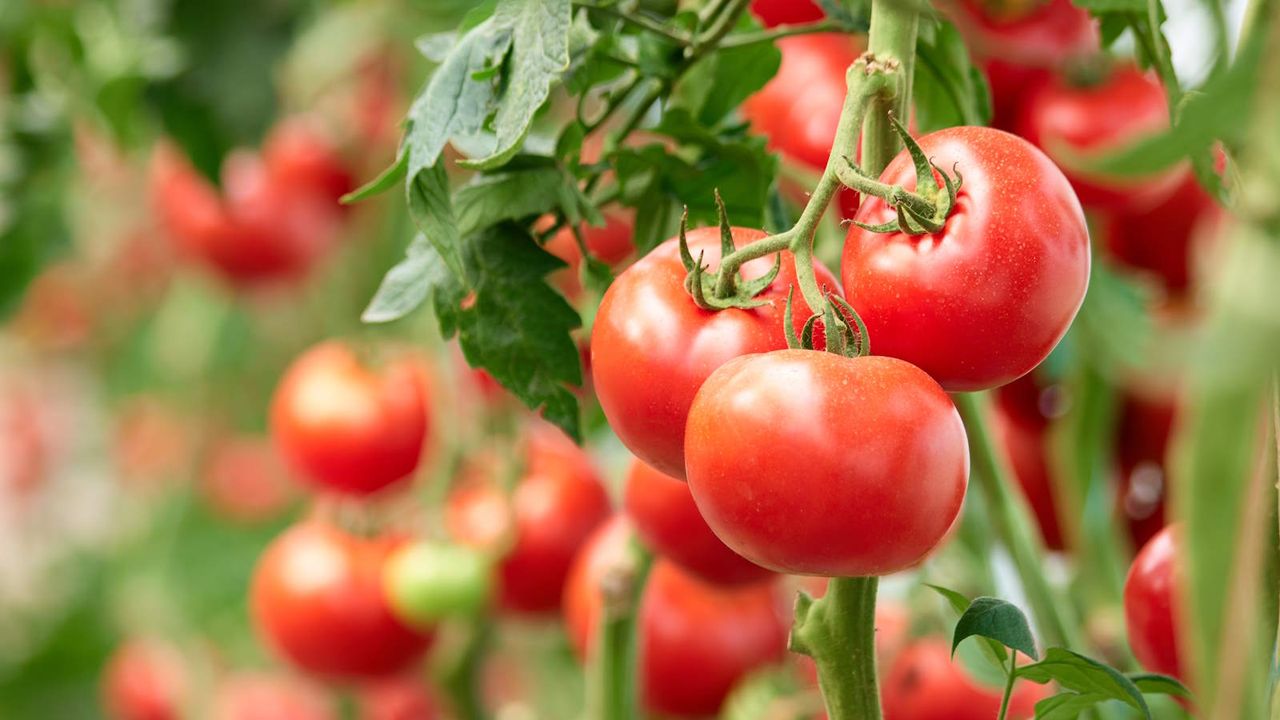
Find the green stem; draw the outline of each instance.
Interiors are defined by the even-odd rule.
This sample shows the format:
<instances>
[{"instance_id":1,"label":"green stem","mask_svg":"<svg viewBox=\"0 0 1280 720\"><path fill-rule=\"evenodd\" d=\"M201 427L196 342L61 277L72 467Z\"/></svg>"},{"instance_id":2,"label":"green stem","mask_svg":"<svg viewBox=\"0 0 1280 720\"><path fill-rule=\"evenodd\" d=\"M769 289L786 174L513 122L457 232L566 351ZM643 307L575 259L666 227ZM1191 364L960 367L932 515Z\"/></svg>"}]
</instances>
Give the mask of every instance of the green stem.
<instances>
[{"instance_id":1,"label":"green stem","mask_svg":"<svg viewBox=\"0 0 1280 720\"><path fill-rule=\"evenodd\" d=\"M702 35L695 39L692 45L686 49L686 55L691 61L695 61L718 46L720 42L733 28L749 5L750 0L725 0L717 4L716 11L710 16L708 28Z\"/></svg>"},{"instance_id":2,"label":"green stem","mask_svg":"<svg viewBox=\"0 0 1280 720\"><path fill-rule=\"evenodd\" d=\"M816 601L803 593L797 598L795 623L791 636L792 650L811 656L815 662L829 720L879 720L881 713L878 688L874 635L876 598L878 577L861 578L831 578L824 596Z\"/></svg>"},{"instance_id":3,"label":"green stem","mask_svg":"<svg viewBox=\"0 0 1280 720\"><path fill-rule=\"evenodd\" d=\"M617 568L619 574L612 579L613 586L602 589L604 598L597 643L589 677L589 705L593 710L590 716L602 720L638 720L641 716L637 688L639 661L637 623L638 613L645 584L652 561L652 555L637 543L632 542L625 566Z\"/></svg>"},{"instance_id":4,"label":"green stem","mask_svg":"<svg viewBox=\"0 0 1280 720\"><path fill-rule=\"evenodd\" d=\"M574 0L573 5L605 14L631 25L657 35L679 46L686 46L690 42L689 38L675 33L663 23L638 13L624 11L616 6L602 5L581 0Z\"/></svg>"},{"instance_id":5,"label":"green stem","mask_svg":"<svg viewBox=\"0 0 1280 720\"><path fill-rule=\"evenodd\" d=\"M968 433L974 475L988 510L988 515L1002 542L1011 556L1046 645L1081 648L1081 634L1076 620L1060 607L1043 573L1042 562L1044 551L1040 537L1034 528L1026 504L1013 488L1012 477L1004 459L995 446L986 417L985 397L975 393L959 393L953 396Z\"/></svg>"},{"instance_id":6,"label":"green stem","mask_svg":"<svg viewBox=\"0 0 1280 720\"><path fill-rule=\"evenodd\" d=\"M727 49L747 46L793 36L818 33L845 32L850 31L850 25L830 19L811 23L790 25L780 25L767 30L737 35L720 44L720 49Z\"/></svg>"},{"instance_id":7,"label":"green stem","mask_svg":"<svg viewBox=\"0 0 1280 720\"><path fill-rule=\"evenodd\" d=\"M913 71L920 7L912 0L875 0L872 4L868 48L875 61L891 69L896 68L897 87L888 88L874 100L863 127L862 146L859 164L865 173L877 178L898 150L898 140L889 121L889 111L901 118L909 118Z\"/></svg>"},{"instance_id":8,"label":"green stem","mask_svg":"<svg viewBox=\"0 0 1280 720\"><path fill-rule=\"evenodd\" d=\"M444 671L439 681L441 687L448 696L455 715L461 720L485 720L486 716L483 704L480 674L486 651L490 643L491 627L481 620L467 628L468 635L464 646L459 654Z\"/></svg>"},{"instance_id":9,"label":"green stem","mask_svg":"<svg viewBox=\"0 0 1280 720\"><path fill-rule=\"evenodd\" d=\"M997 720L1005 720L1007 716L1008 708L1016 680L1017 660L1017 651L1009 651L1010 659L1010 666L1007 679Z\"/></svg>"}]
</instances>

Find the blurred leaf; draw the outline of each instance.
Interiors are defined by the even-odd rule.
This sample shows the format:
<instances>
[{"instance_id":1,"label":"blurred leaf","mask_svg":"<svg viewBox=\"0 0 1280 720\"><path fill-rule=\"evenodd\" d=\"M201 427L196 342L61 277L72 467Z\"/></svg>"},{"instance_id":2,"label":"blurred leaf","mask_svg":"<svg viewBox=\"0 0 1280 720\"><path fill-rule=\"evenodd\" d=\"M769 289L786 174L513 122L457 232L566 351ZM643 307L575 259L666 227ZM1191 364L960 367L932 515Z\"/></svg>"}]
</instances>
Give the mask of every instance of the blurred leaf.
<instances>
[{"instance_id":1,"label":"blurred leaf","mask_svg":"<svg viewBox=\"0 0 1280 720\"><path fill-rule=\"evenodd\" d=\"M340 201L344 204L352 204L378 195L390 189L403 179L406 173L408 159L407 155L402 153L397 158L394 164L384 170L376 177L362 186L342 197Z\"/></svg>"},{"instance_id":2,"label":"blurred leaf","mask_svg":"<svg viewBox=\"0 0 1280 720\"><path fill-rule=\"evenodd\" d=\"M1060 687L1078 694L1073 698L1069 697L1058 701L1055 717L1066 718L1076 716L1067 713L1071 711L1078 712L1084 708L1105 700L1118 700L1141 712L1145 717L1150 718L1150 713L1140 691L1131 680L1113 668L1085 656L1063 648L1054 647L1046 651L1044 660L1018 668L1016 676L1041 684L1056 682ZM1036 716L1040 718L1040 707L1038 703ZM1065 697L1060 695L1053 699Z\"/></svg>"},{"instance_id":3,"label":"blurred leaf","mask_svg":"<svg viewBox=\"0 0 1280 720\"><path fill-rule=\"evenodd\" d=\"M409 245L405 258L386 273L376 293L360 318L367 323L383 323L400 319L417 308L435 287L449 278L449 272L438 252L423 235L418 234Z\"/></svg>"},{"instance_id":4,"label":"blurred leaf","mask_svg":"<svg viewBox=\"0 0 1280 720\"><path fill-rule=\"evenodd\" d=\"M1147 10L1147 0L1072 0L1073 5L1097 15L1124 12L1145 14Z\"/></svg>"},{"instance_id":5,"label":"blurred leaf","mask_svg":"<svg viewBox=\"0 0 1280 720\"><path fill-rule=\"evenodd\" d=\"M460 248L462 241L450 196L449 180L442 163L411 176L407 189L410 214L418 228L436 250L450 272L464 284L467 278Z\"/></svg>"},{"instance_id":6,"label":"blurred leaf","mask_svg":"<svg viewBox=\"0 0 1280 720\"><path fill-rule=\"evenodd\" d=\"M714 127L732 112L748 97L760 89L777 73L781 60L781 53L773 43L763 42L718 50L707 55L687 70L673 90L672 106L686 108L703 126ZM758 26L750 16L744 16L744 26L749 29Z\"/></svg>"},{"instance_id":7,"label":"blurred leaf","mask_svg":"<svg viewBox=\"0 0 1280 720\"><path fill-rule=\"evenodd\" d=\"M980 597L973 600L964 611L957 623L952 640L952 652L967 638L977 636L994 640L1033 659L1039 657L1027 618L1018 607L1001 599L989 597Z\"/></svg>"},{"instance_id":8,"label":"blurred leaf","mask_svg":"<svg viewBox=\"0 0 1280 720\"><path fill-rule=\"evenodd\" d=\"M1143 694L1157 694L1168 695L1180 698L1189 699L1191 695L1190 691L1177 679L1169 676L1152 673L1132 673L1127 676Z\"/></svg>"},{"instance_id":9,"label":"blurred leaf","mask_svg":"<svg viewBox=\"0 0 1280 720\"><path fill-rule=\"evenodd\" d=\"M935 22L924 21L917 45L917 61L914 74L913 101L918 126L921 133L957 125L988 125L992 112L990 93L984 74L973 65L963 38L951 23L942 20Z\"/></svg>"}]
</instances>

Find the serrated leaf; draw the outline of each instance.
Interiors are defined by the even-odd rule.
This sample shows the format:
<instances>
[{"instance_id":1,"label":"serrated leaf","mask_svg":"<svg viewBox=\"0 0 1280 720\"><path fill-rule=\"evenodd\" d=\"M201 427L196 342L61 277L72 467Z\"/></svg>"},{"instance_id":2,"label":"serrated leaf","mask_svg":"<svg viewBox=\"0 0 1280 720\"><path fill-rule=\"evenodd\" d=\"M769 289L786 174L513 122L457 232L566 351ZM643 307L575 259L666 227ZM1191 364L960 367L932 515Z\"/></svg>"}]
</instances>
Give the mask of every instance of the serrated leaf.
<instances>
[{"instance_id":1,"label":"serrated leaf","mask_svg":"<svg viewBox=\"0 0 1280 720\"><path fill-rule=\"evenodd\" d=\"M1151 673L1132 673L1127 676L1143 694L1163 694L1186 699L1191 697L1191 692L1177 679L1166 675Z\"/></svg>"},{"instance_id":2,"label":"serrated leaf","mask_svg":"<svg viewBox=\"0 0 1280 720\"><path fill-rule=\"evenodd\" d=\"M570 0L501 0L490 20L498 27L506 29L512 38L509 72L493 124L497 145L489 156L464 162L465 166L478 169L490 169L504 163L517 152L529 130L534 115L547 99L551 87L569 67L569 31L572 19Z\"/></svg>"},{"instance_id":3,"label":"serrated leaf","mask_svg":"<svg viewBox=\"0 0 1280 720\"><path fill-rule=\"evenodd\" d=\"M420 233L409 245L405 258L387 272L373 298L361 316L362 321L368 323L385 323L404 317L417 308L425 300L435 287L449 278L449 272L438 252Z\"/></svg>"},{"instance_id":4,"label":"serrated leaf","mask_svg":"<svg viewBox=\"0 0 1280 720\"><path fill-rule=\"evenodd\" d=\"M980 597L973 600L957 622L952 641L952 652L965 639L976 636L988 638L996 641L1033 659L1039 657L1026 615L1016 605L1000 599L989 597Z\"/></svg>"},{"instance_id":5,"label":"serrated leaf","mask_svg":"<svg viewBox=\"0 0 1280 720\"><path fill-rule=\"evenodd\" d=\"M459 231L464 236L470 235L484 228L501 222L550 212L558 205L562 194L561 187L568 181L563 172L553 166L524 171L508 172L480 176L457 191L453 199Z\"/></svg>"},{"instance_id":6,"label":"serrated leaf","mask_svg":"<svg viewBox=\"0 0 1280 720\"><path fill-rule=\"evenodd\" d=\"M1085 698L1097 697L1101 700L1118 700L1143 713L1149 719L1150 713L1142 694L1131 679L1111 667L1073 651L1055 647L1046 651L1045 658L1039 662L1017 668L1017 676L1041 684L1056 682L1060 687L1080 694Z\"/></svg>"},{"instance_id":7,"label":"serrated leaf","mask_svg":"<svg viewBox=\"0 0 1280 720\"><path fill-rule=\"evenodd\" d=\"M458 334L465 357L472 366L485 368L495 379L532 409L541 408L544 417L566 431L571 437L580 438L578 402L567 386L581 386L582 378L578 349L569 333L580 325L580 317L566 301L545 282L545 275L566 265L540 249L525 229L504 222L469 238L463 249L467 273L472 282L470 291L452 278L436 286L434 296L437 317L444 337Z\"/></svg>"},{"instance_id":8,"label":"serrated leaf","mask_svg":"<svg viewBox=\"0 0 1280 720\"><path fill-rule=\"evenodd\" d=\"M413 175L407 185L408 203L411 217L418 228L436 250L448 269L461 282L465 284L466 276L460 248L462 242L452 204L448 177L441 163Z\"/></svg>"},{"instance_id":9,"label":"serrated leaf","mask_svg":"<svg viewBox=\"0 0 1280 720\"><path fill-rule=\"evenodd\" d=\"M405 176L408 162L407 154L400 153L394 164L384 170L375 178L362 186L340 198L341 204L351 204L359 202L382 193L392 188Z\"/></svg>"}]
</instances>

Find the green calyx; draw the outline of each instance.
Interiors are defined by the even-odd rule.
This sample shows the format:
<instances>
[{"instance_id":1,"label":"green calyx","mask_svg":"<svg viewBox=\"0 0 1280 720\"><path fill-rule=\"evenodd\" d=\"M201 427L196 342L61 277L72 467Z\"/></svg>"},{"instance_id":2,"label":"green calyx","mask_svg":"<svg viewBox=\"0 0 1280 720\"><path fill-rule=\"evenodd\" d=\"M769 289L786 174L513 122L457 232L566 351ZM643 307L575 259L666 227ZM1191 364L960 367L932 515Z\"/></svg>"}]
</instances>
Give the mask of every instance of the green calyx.
<instances>
[{"instance_id":1,"label":"green calyx","mask_svg":"<svg viewBox=\"0 0 1280 720\"><path fill-rule=\"evenodd\" d=\"M957 168L953 167L954 178L929 160L904 126L890 115L890 122L912 158L916 173L916 191L912 192L899 185L887 185L867 176L853 163L846 158L846 166L836 171L841 182L863 194L881 198L897 212L896 220L877 225L854 222L857 226L870 232L883 233L901 232L911 235L919 235L940 232L954 207L963 179Z\"/></svg>"},{"instance_id":2,"label":"green calyx","mask_svg":"<svg viewBox=\"0 0 1280 720\"><path fill-rule=\"evenodd\" d=\"M679 245L681 260L688 274L685 281L685 287L698 307L709 310L722 310L730 308L751 309L768 303L757 298L776 278L780 270L781 256L776 256L775 263L769 272L753 280L746 280L738 268L729 273L713 272L703 262L703 254L694 259L687 242L687 223L688 213L686 208L681 219L679 234ZM717 189L715 197L719 213L721 244L721 261L733 255L737 249L733 241L732 231L722 199Z\"/></svg>"},{"instance_id":3,"label":"green calyx","mask_svg":"<svg viewBox=\"0 0 1280 720\"><path fill-rule=\"evenodd\" d=\"M870 354L870 343L868 331L861 317L844 298L828 291L825 296L823 313L814 313L806 320L798 336L795 330L793 308L794 286L788 293L784 316L784 325L788 347L794 349L814 349L814 331L819 320L824 328L825 350L847 357L862 357Z\"/></svg>"}]
</instances>

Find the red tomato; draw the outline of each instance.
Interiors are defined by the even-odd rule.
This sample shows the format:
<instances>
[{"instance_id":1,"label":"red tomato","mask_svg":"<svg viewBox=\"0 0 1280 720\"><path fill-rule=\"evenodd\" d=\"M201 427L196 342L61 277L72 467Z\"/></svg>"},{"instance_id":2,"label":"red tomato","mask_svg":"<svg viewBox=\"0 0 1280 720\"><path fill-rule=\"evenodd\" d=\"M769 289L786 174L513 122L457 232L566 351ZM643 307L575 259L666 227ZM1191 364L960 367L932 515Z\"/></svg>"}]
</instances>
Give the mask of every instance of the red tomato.
<instances>
[{"instance_id":1,"label":"red tomato","mask_svg":"<svg viewBox=\"0 0 1280 720\"><path fill-rule=\"evenodd\" d=\"M1029 423L1008 412L1000 402L994 415L996 438L1009 457L1013 472L1035 516L1046 546L1054 550L1063 550L1065 545L1058 515L1052 477L1047 455L1048 424L1044 422Z\"/></svg>"},{"instance_id":2,"label":"red tomato","mask_svg":"<svg viewBox=\"0 0 1280 720\"><path fill-rule=\"evenodd\" d=\"M606 293L596 315L591 342L592 375L597 395L613 430L632 453L662 473L684 479L684 429L689 407L698 388L714 369L735 356L786 348L784 325L786 296L796 281L792 255L784 252L781 269L773 283L757 298L767 303L751 310L732 309L715 312L699 309L683 286L687 274L679 258L678 239L670 239L617 277ZM719 265L719 228L699 228L686 234L692 256L704 255L704 264ZM765 275L772 266L773 258L761 258L743 266L743 277L756 278ZM811 312L797 288L794 300L794 322L799 329ZM829 271L814 263L819 285L839 293L838 285ZM733 232L737 247L765 236L759 231L737 228Z\"/></svg>"},{"instance_id":3,"label":"red tomato","mask_svg":"<svg viewBox=\"0 0 1280 720\"><path fill-rule=\"evenodd\" d=\"M356 188L353 175L332 141L316 123L305 118L297 117L283 120L274 127L263 144L263 158L273 178L287 191L313 195L338 209L340 197Z\"/></svg>"},{"instance_id":4,"label":"red tomato","mask_svg":"<svg viewBox=\"0 0 1280 720\"><path fill-rule=\"evenodd\" d=\"M605 227L594 227L584 222L581 227L585 243L594 258L612 267L620 265L634 252L633 221L616 213L605 213ZM582 256L572 229L566 227L557 232L544 246L546 251L567 263L568 267L554 272L550 279L570 300L580 299L583 290L580 279Z\"/></svg>"},{"instance_id":5,"label":"red tomato","mask_svg":"<svg viewBox=\"0 0 1280 720\"><path fill-rule=\"evenodd\" d=\"M447 499L444 523L455 540L476 547L496 549L506 548L498 566L499 602L505 609L520 613L550 613L560 608L565 579L580 545L610 514L610 498L585 453L557 430L541 423L530 434L525 473L509 497L491 478L461 484Z\"/></svg>"},{"instance_id":6,"label":"red tomato","mask_svg":"<svg viewBox=\"0 0 1280 720\"><path fill-rule=\"evenodd\" d=\"M719 538L734 551L764 567L787 573L850 577L890 574L917 564L940 542L958 515L967 485L969 461L965 430L949 395L921 370L897 359L881 357L848 358L829 353L804 350L784 350L734 359L717 370L700 389L690 411L686 439L688 481L699 510Z\"/></svg>"},{"instance_id":7,"label":"red tomato","mask_svg":"<svg viewBox=\"0 0 1280 720\"><path fill-rule=\"evenodd\" d=\"M1127 521L1135 547L1142 547L1165 526L1167 487L1166 455L1176 416L1176 405L1170 400L1157 400L1128 395L1124 400L1120 411L1116 442L1119 479L1119 505L1123 516Z\"/></svg>"},{"instance_id":8,"label":"red tomato","mask_svg":"<svg viewBox=\"0 0 1280 720\"><path fill-rule=\"evenodd\" d=\"M1105 235L1107 247L1115 258L1128 267L1148 273L1160 281L1169 293L1179 296L1186 292L1191 283L1195 244L1205 223L1220 215L1216 203L1200 186L1193 174L1188 173L1180 185L1168 199L1147 211L1113 216L1107 225Z\"/></svg>"},{"instance_id":9,"label":"red tomato","mask_svg":"<svg viewBox=\"0 0 1280 720\"><path fill-rule=\"evenodd\" d=\"M715 714L737 681L751 671L785 656L788 621L785 606L774 584L761 584L738 588L724 588L703 583L660 558L653 565L642 598L639 613L640 673L645 704L653 713L702 716ZM601 616L600 582L624 553L631 531L625 520L616 518L598 530L578 558L566 585L564 613L567 630L580 658L589 655Z\"/></svg>"},{"instance_id":10,"label":"red tomato","mask_svg":"<svg viewBox=\"0 0 1280 720\"><path fill-rule=\"evenodd\" d=\"M754 0L751 4L751 10L767 28L783 24L797 24L822 20L825 16L821 8L811 0Z\"/></svg>"},{"instance_id":11,"label":"red tomato","mask_svg":"<svg viewBox=\"0 0 1280 720\"><path fill-rule=\"evenodd\" d=\"M768 137L770 149L819 172L825 169L835 138L847 90L846 71L861 53L861 42L846 34L815 34L782 38L776 43L783 56L777 74L760 90L742 104L742 113L756 131ZM859 198L853 190L844 187L839 196L840 207L845 217L852 217L857 210ZM850 147L845 152L856 159L857 147Z\"/></svg>"},{"instance_id":12,"label":"red tomato","mask_svg":"<svg viewBox=\"0 0 1280 720\"><path fill-rule=\"evenodd\" d=\"M773 573L754 564L730 550L712 531L698 510L687 483L659 472L639 460L633 460L627 476L624 501L626 512L646 546L707 582L723 585L737 585L758 582L772 577Z\"/></svg>"},{"instance_id":13,"label":"red tomato","mask_svg":"<svg viewBox=\"0 0 1280 720\"><path fill-rule=\"evenodd\" d=\"M1167 198L1185 177L1188 168L1183 164L1156 174L1135 179L1107 177L1080 168L1082 161L1117 151L1170 127L1165 90L1154 77L1127 63L1114 69L1107 78L1094 85L1075 86L1056 76L1045 79L1028 93L1017 121L1018 133L1043 149L1066 172L1084 205L1112 211L1140 211Z\"/></svg>"},{"instance_id":14,"label":"red tomato","mask_svg":"<svg viewBox=\"0 0 1280 720\"><path fill-rule=\"evenodd\" d=\"M332 701L320 687L296 677L257 674L242 674L223 681L216 690L210 720L337 720L339 716Z\"/></svg>"},{"instance_id":15,"label":"red tomato","mask_svg":"<svg viewBox=\"0 0 1280 720\"><path fill-rule=\"evenodd\" d=\"M382 591L382 568L388 556L403 542L397 538L362 539L314 520L293 526L270 544L257 564L251 587L251 609L259 633L283 656L300 668L318 676L335 679L359 679L384 677L401 671L418 661L430 644L433 635L412 630L394 617Z\"/></svg>"},{"instance_id":16,"label":"red tomato","mask_svg":"<svg viewBox=\"0 0 1280 720\"><path fill-rule=\"evenodd\" d=\"M1182 667L1179 659L1176 611L1179 576L1179 531L1177 526L1169 526L1157 533L1137 555L1127 577L1124 592L1124 606L1130 646L1139 663L1148 670L1176 677L1182 677Z\"/></svg>"},{"instance_id":17,"label":"red tomato","mask_svg":"<svg viewBox=\"0 0 1280 720\"><path fill-rule=\"evenodd\" d=\"M1011 131L1016 120L1017 112L1028 90L1044 80L1070 60L1097 52L1099 44L1098 26L1088 12L1075 6L1068 0L1033 1L1011 12L995 12L1018 3L985 3L980 0L961 0L949 6L949 13L990 81L993 105L992 126Z\"/></svg>"},{"instance_id":18,"label":"red tomato","mask_svg":"<svg viewBox=\"0 0 1280 720\"><path fill-rule=\"evenodd\" d=\"M1050 352L1068 329L1083 300L1090 271L1089 237L1081 207L1065 177L1044 154L1016 136L984 127L955 127L932 133L919 140L924 153L949 172L954 166L964 179L955 206L941 233L911 236L900 232L881 234L851 226L843 253L842 274L844 286L857 289L849 300L867 324L872 352L909 361L930 373L947 391L971 391L1001 386L1033 370ZM914 188L914 164L905 150L891 162L879 181ZM856 219L873 226L897 217L882 199L870 197L862 204Z\"/></svg>"},{"instance_id":19,"label":"red tomato","mask_svg":"<svg viewBox=\"0 0 1280 720\"><path fill-rule=\"evenodd\" d=\"M212 447L206 459L201 481L201 491L207 501L220 515L236 521L251 523L264 521L278 516L296 496L296 489L277 451L267 439L248 436L223 438Z\"/></svg>"},{"instance_id":20,"label":"red tomato","mask_svg":"<svg viewBox=\"0 0 1280 720\"><path fill-rule=\"evenodd\" d=\"M899 655L887 674L882 691L884 720L991 720L999 714L1004 689L978 685L967 673L957 659L953 662L948 644L939 638L920 641L908 647ZM1008 709L1008 720L1030 720L1034 715L1034 704L1052 694L1048 687L1025 682L1016 685Z\"/></svg>"},{"instance_id":21,"label":"red tomato","mask_svg":"<svg viewBox=\"0 0 1280 720\"><path fill-rule=\"evenodd\" d=\"M277 388L271 404L271 432L283 455L318 487L353 494L370 494L410 476L418 467L429 432L428 403L418 367L408 358L388 365L380 375L370 372L347 345L330 341L315 346L293 361Z\"/></svg>"},{"instance_id":22,"label":"red tomato","mask_svg":"<svg viewBox=\"0 0 1280 720\"><path fill-rule=\"evenodd\" d=\"M407 677L376 682L362 688L359 692L359 720L437 720L441 715L431 693L423 681Z\"/></svg>"},{"instance_id":23,"label":"red tomato","mask_svg":"<svg viewBox=\"0 0 1280 720\"><path fill-rule=\"evenodd\" d=\"M107 662L103 678L103 700L107 715L114 720L177 720L184 716L183 706L186 689L186 676L181 656L174 648L161 643L145 640L130 640L118 647Z\"/></svg>"}]
</instances>

